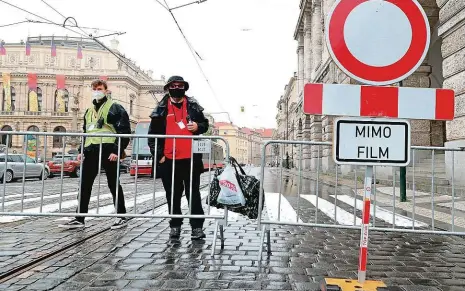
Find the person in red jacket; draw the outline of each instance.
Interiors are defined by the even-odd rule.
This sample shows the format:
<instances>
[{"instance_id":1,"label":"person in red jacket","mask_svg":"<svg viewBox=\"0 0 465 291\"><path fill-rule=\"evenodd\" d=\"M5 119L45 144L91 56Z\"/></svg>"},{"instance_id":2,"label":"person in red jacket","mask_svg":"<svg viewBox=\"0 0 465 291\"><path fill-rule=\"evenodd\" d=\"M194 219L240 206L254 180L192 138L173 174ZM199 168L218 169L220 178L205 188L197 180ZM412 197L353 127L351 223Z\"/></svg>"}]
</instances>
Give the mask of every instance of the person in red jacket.
<instances>
[{"instance_id":1,"label":"person in red jacket","mask_svg":"<svg viewBox=\"0 0 465 291\"><path fill-rule=\"evenodd\" d=\"M185 92L189 89L189 85L181 76L172 76L164 87L168 92L151 114L151 121L148 133L152 135L199 135L207 132L210 123L203 113L203 109L194 98L185 96ZM171 199L172 187L174 187L173 208L173 215L181 214L181 199L184 189L188 201L190 197L190 173L192 150L192 139L178 139L168 138L155 140L149 138L148 143L154 158L154 166L160 169L162 182L165 190L169 211L171 215ZM193 154L192 192L191 211L192 215L204 215L200 191L200 176L204 169L201 154ZM192 231L191 238L195 240L206 238L203 228L204 219L195 218L190 220ZM176 239L180 237L183 218L175 218L170 221L171 232L169 237ZM174 159L174 182L172 179L173 161ZM155 143L157 147L155 152Z\"/></svg>"}]
</instances>

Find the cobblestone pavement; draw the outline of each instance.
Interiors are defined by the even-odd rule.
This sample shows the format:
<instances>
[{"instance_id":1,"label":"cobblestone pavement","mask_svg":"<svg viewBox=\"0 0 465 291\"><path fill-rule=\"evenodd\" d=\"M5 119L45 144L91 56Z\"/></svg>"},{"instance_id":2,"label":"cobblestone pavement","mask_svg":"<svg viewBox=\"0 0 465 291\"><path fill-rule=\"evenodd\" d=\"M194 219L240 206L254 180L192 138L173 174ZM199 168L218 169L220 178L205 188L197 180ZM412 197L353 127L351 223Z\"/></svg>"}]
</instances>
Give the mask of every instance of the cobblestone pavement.
<instances>
[{"instance_id":1,"label":"cobblestone pavement","mask_svg":"<svg viewBox=\"0 0 465 291\"><path fill-rule=\"evenodd\" d=\"M75 242L109 227L114 219L107 218L86 218L86 229L78 232L67 232L57 226L70 218L52 217L44 218L21 216L0 216L0 274L7 272L32 260L59 249L68 244ZM127 211L141 213L166 202L164 191L160 179L155 182L155 200L153 200L153 192L154 186L152 178L139 178L136 198L134 178L122 173L121 182L125 195ZM25 185L24 212L40 212L40 205L43 200L43 212L58 212L60 203L61 179L50 179L45 182L44 196L41 200L41 191L42 181L27 181ZM100 213L115 213L110 192L107 185L105 176L103 173L100 188L101 193L99 201L97 201L98 184L94 185L93 194L89 207L90 212L96 213L97 205ZM78 179L63 178L62 212L71 214L75 212L77 204ZM13 183L7 185L5 200L5 212L21 211L22 189L22 183ZM208 172L202 176L202 184L208 184ZM0 193L0 208L3 194Z\"/></svg>"},{"instance_id":2,"label":"cobblestone pavement","mask_svg":"<svg viewBox=\"0 0 465 291\"><path fill-rule=\"evenodd\" d=\"M213 220L206 221L207 240L195 242L190 240L190 232L187 220L183 227L183 234L180 240L173 241L168 238L168 221L164 219L133 219L128 227L92 239L15 278L3 283L0 287L9 290L220 290L318 290L318 283L324 276L350 278L356 278L360 232L355 230L311 228L287 226L271 227L272 255L263 254L261 268L257 260L260 243L260 232L256 227L256 223L237 215L231 215L228 225L225 229L225 249L221 251L217 248L215 257L210 257L214 227ZM465 290L465 242L461 237L449 236L370 232L368 279L383 279L390 291L436 291ZM333 218L307 200L286 192L283 201L291 207L284 209L287 217L296 217L297 209L303 222L313 222L317 213L320 223L335 224ZM269 192L277 192L275 177L272 182L267 180L265 190ZM265 210L267 216L274 215L270 205L274 202L269 198ZM343 206L348 212L353 213L348 204ZM316 193L306 192L311 195Z\"/></svg>"}]
</instances>

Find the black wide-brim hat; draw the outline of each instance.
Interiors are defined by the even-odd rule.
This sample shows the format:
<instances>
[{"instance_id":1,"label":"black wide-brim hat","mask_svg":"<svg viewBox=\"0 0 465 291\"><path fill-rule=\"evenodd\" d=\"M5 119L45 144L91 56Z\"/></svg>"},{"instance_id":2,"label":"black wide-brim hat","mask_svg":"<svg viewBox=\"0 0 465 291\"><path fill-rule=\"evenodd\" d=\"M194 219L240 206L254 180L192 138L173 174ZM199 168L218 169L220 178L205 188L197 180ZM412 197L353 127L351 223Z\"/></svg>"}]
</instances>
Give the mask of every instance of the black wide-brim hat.
<instances>
[{"instance_id":1,"label":"black wide-brim hat","mask_svg":"<svg viewBox=\"0 0 465 291\"><path fill-rule=\"evenodd\" d=\"M179 76L173 76L171 77L170 77L164 87L165 92L166 91L170 85L171 83L175 82L184 83L186 92L189 88L189 83L184 80L183 77Z\"/></svg>"}]
</instances>

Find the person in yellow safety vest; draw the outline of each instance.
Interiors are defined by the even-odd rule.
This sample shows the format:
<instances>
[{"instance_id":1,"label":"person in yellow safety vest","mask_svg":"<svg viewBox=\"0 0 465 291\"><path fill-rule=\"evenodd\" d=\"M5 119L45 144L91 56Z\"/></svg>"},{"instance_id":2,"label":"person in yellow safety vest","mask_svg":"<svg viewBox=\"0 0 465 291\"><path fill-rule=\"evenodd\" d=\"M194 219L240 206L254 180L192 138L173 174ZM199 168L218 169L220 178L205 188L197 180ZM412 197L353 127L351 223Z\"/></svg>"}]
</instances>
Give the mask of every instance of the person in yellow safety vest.
<instances>
[{"instance_id":1,"label":"person in yellow safety vest","mask_svg":"<svg viewBox=\"0 0 465 291\"><path fill-rule=\"evenodd\" d=\"M80 188L81 198L78 197L79 204L77 212L82 213L88 213L88 209L93 185L95 179L98 173L100 152L100 144L102 145L101 164L106 174L109 188L113 197L113 204L119 203L115 207L118 213L124 214L126 211L123 190L117 177L118 162L125 157L125 150L129 143L130 138L104 137L88 137L84 139L84 157L78 156L78 160L82 161L82 171ZM93 106L87 109L84 117L83 132L91 134L130 134L131 130L129 117L124 107L117 103L107 96L108 88L107 83L102 80L96 80L92 82L92 100ZM60 227L71 229L85 227L84 221L84 217L80 216L64 224L60 225ZM127 219L123 218L117 218L111 228L115 229L123 227L127 225ZM117 145L120 139L120 146ZM115 198L118 193L118 199Z\"/></svg>"}]
</instances>

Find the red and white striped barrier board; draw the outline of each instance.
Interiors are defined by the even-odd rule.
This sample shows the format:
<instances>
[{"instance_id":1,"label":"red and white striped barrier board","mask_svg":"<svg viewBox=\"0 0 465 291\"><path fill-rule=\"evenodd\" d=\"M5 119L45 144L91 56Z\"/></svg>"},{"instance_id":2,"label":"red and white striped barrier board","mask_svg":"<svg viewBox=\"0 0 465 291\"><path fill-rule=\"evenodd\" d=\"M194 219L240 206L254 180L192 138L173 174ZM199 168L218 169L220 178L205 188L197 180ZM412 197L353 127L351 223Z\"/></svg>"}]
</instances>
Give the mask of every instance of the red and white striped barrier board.
<instances>
[{"instance_id":1,"label":"red and white striped barrier board","mask_svg":"<svg viewBox=\"0 0 465 291\"><path fill-rule=\"evenodd\" d=\"M453 120L455 111L455 94L453 90L445 89L420 88L400 87L383 87L340 84L325 84L313 83L311 84L306 84L304 89L303 110L305 114L318 115L352 116L355 117L383 117L413 119L438 120Z\"/></svg>"}]
</instances>

